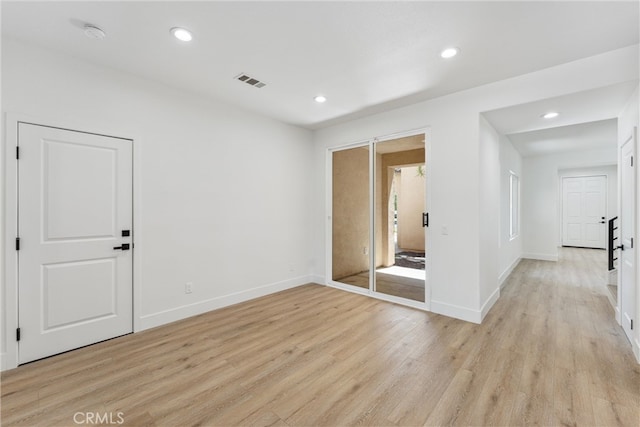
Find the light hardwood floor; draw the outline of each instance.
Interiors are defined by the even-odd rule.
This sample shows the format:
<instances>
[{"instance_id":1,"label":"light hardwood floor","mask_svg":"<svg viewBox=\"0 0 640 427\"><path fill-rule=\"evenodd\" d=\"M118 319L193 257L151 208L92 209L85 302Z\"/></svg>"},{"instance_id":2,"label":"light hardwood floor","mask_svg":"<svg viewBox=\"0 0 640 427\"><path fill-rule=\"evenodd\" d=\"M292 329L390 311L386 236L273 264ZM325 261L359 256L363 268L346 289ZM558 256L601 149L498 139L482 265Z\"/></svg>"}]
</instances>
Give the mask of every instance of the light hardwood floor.
<instances>
[{"instance_id":1,"label":"light hardwood floor","mask_svg":"<svg viewBox=\"0 0 640 427\"><path fill-rule=\"evenodd\" d=\"M304 286L133 335L123 337L27 365L2 374L2 425L72 425L75 412L123 412L124 425L309 426L366 425L384 426L453 425L519 425L638 426L640 402L640 368L620 327L616 324L604 289L604 255L597 251L565 249L559 263L523 260L510 277L500 299L480 326L317 285Z\"/></svg>"}]
</instances>

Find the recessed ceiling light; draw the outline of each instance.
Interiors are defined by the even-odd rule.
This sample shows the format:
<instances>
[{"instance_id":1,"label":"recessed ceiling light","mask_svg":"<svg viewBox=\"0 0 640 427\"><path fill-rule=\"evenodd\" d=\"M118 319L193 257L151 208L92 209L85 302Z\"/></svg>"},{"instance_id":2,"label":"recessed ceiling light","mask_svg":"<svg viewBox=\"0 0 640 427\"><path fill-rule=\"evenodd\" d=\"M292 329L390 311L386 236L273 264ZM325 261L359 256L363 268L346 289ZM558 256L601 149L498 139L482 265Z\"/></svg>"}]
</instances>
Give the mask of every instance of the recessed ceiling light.
<instances>
[{"instance_id":1,"label":"recessed ceiling light","mask_svg":"<svg viewBox=\"0 0 640 427\"><path fill-rule=\"evenodd\" d=\"M104 39L106 37L106 33L101 29L93 25L89 24L85 24L84 27L84 32L87 37L95 39L100 40Z\"/></svg>"},{"instance_id":2,"label":"recessed ceiling light","mask_svg":"<svg viewBox=\"0 0 640 427\"><path fill-rule=\"evenodd\" d=\"M314 97L314 100L318 103L322 103L326 102L327 98L326 97L322 95L317 95L319 96Z\"/></svg>"},{"instance_id":3,"label":"recessed ceiling light","mask_svg":"<svg viewBox=\"0 0 640 427\"><path fill-rule=\"evenodd\" d=\"M178 40L186 42L191 41L193 37L190 31L186 29L178 27L175 27L170 30L171 32Z\"/></svg>"},{"instance_id":4,"label":"recessed ceiling light","mask_svg":"<svg viewBox=\"0 0 640 427\"><path fill-rule=\"evenodd\" d=\"M455 56L459 53L459 49L455 47L451 47L445 49L441 51L440 56L445 59L447 59L451 58Z\"/></svg>"},{"instance_id":5,"label":"recessed ceiling light","mask_svg":"<svg viewBox=\"0 0 640 427\"><path fill-rule=\"evenodd\" d=\"M549 112L543 115L542 114L542 118L546 119L550 119L555 118L559 116L559 113L557 112Z\"/></svg>"}]
</instances>

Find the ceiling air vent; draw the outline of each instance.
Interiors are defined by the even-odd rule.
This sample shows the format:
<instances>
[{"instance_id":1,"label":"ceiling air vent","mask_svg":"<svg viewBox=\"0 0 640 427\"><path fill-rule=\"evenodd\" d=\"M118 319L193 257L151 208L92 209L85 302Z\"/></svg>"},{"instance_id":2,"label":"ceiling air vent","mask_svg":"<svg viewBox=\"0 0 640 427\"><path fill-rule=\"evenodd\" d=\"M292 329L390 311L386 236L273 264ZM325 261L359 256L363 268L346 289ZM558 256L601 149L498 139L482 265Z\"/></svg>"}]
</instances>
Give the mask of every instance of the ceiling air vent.
<instances>
[{"instance_id":1,"label":"ceiling air vent","mask_svg":"<svg viewBox=\"0 0 640 427\"><path fill-rule=\"evenodd\" d=\"M265 86L266 84L258 80L243 73L242 73L235 77L238 80L246 83L257 88L261 88Z\"/></svg>"}]
</instances>

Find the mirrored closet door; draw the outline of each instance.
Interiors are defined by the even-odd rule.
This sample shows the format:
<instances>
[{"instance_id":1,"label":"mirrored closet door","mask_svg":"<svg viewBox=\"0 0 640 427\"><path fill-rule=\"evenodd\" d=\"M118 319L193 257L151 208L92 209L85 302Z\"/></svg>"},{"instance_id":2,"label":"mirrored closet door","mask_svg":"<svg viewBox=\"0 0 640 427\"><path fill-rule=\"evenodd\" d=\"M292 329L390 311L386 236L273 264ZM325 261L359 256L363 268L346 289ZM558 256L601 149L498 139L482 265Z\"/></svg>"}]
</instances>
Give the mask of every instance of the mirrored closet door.
<instances>
[{"instance_id":1,"label":"mirrored closet door","mask_svg":"<svg viewBox=\"0 0 640 427\"><path fill-rule=\"evenodd\" d=\"M330 151L332 172L331 199L331 284L366 293L385 296L389 299L419 303L425 303L426 263L426 230L427 220L426 192L425 133L381 140L375 140L357 147Z\"/></svg>"}]
</instances>

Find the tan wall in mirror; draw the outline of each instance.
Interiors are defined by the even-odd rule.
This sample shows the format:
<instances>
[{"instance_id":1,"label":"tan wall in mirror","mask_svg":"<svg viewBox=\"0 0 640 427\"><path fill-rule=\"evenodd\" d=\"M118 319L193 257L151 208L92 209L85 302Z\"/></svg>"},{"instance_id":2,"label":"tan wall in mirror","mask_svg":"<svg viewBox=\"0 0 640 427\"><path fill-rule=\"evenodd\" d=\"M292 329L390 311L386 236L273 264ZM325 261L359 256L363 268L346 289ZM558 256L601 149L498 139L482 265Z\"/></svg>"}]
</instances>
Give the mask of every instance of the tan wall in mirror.
<instances>
[{"instance_id":1,"label":"tan wall in mirror","mask_svg":"<svg viewBox=\"0 0 640 427\"><path fill-rule=\"evenodd\" d=\"M336 280L369 270L369 255L364 253L364 247L369 251L369 153L368 146L333 152L333 194L332 223L333 228L332 239L332 279Z\"/></svg>"}]
</instances>

